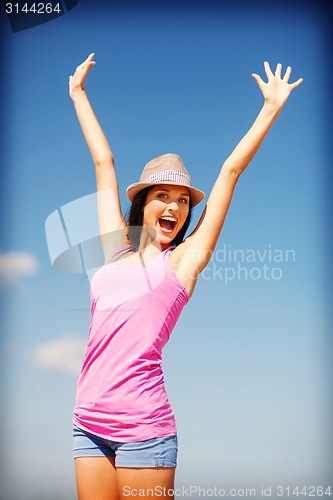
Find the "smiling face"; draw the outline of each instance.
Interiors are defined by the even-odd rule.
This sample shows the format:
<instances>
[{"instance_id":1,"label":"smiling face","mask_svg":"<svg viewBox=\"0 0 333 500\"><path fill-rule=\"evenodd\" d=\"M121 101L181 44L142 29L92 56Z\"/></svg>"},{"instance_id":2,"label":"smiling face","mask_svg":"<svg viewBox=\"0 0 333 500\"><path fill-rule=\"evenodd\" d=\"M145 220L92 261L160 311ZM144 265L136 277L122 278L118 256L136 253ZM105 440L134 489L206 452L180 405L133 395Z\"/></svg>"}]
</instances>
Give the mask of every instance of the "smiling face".
<instances>
[{"instance_id":1,"label":"smiling face","mask_svg":"<svg viewBox=\"0 0 333 500\"><path fill-rule=\"evenodd\" d=\"M189 213L190 207L190 194L188 188L181 186L159 184L153 187L148 192L144 209L144 213L143 226L153 228L156 232L156 238L163 248L168 246L176 236L183 226Z\"/></svg>"}]
</instances>

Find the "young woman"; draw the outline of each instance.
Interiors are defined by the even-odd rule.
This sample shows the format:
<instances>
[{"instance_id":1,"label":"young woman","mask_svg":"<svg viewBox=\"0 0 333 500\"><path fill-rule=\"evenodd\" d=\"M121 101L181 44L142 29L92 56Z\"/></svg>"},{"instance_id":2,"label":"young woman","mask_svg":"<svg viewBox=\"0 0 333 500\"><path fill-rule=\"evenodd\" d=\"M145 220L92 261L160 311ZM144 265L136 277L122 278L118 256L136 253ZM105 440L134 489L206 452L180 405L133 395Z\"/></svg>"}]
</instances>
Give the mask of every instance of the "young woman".
<instances>
[{"instance_id":1,"label":"young woman","mask_svg":"<svg viewBox=\"0 0 333 500\"><path fill-rule=\"evenodd\" d=\"M88 100L84 87L85 78L94 64L94 54L90 54L69 79L69 91L83 132L95 164L98 200L98 216L105 263L94 275L91 281L91 321L89 329L90 337L77 386L77 395L74 413L74 459L79 500L115 500L136 496L173 498L174 479L177 454L177 437L174 416L165 391L161 363L161 353L184 306L190 299L201 271L207 266L222 228L238 179L254 156L287 100L292 90L301 84L302 79L289 83L291 67L281 76L281 64L272 72L268 62L264 62L267 84L256 74L252 74L264 97L264 104L252 126L222 166L197 226L189 236L185 237L191 214L191 208L203 199L204 193L191 185L190 177L180 157L174 154L166 154L153 159L145 166L139 182L128 187L127 194L132 203L128 223L124 218L121 210L113 154Z\"/></svg>"}]
</instances>

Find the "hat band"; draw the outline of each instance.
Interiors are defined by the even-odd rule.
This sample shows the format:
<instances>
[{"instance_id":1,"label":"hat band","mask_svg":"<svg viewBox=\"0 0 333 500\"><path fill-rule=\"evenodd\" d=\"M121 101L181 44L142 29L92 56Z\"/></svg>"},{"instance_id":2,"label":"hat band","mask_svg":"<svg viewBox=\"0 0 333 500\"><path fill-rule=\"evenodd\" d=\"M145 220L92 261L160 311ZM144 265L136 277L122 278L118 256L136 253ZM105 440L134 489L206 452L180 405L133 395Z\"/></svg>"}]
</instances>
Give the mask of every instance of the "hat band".
<instances>
[{"instance_id":1,"label":"hat band","mask_svg":"<svg viewBox=\"0 0 333 500\"><path fill-rule=\"evenodd\" d=\"M157 171L152 174L145 179L140 182L147 183L161 182L165 181L174 182L181 184L184 184L188 186L192 186L188 176L182 172L174 170L160 170L162 171Z\"/></svg>"}]
</instances>

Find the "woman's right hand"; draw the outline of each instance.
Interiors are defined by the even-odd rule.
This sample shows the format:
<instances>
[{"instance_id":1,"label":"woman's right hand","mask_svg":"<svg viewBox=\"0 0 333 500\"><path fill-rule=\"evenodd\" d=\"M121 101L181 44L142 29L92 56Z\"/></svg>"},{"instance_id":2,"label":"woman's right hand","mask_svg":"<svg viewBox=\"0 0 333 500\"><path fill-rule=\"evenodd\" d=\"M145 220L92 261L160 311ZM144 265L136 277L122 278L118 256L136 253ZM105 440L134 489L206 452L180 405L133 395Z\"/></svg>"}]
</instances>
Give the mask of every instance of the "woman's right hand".
<instances>
[{"instance_id":1,"label":"woman's right hand","mask_svg":"<svg viewBox=\"0 0 333 500\"><path fill-rule=\"evenodd\" d=\"M76 93L84 91L84 83L86 78L89 71L97 62L93 61L94 53L91 53L84 62L77 67L73 75L69 76L69 94L72 100Z\"/></svg>"}]
</instances>

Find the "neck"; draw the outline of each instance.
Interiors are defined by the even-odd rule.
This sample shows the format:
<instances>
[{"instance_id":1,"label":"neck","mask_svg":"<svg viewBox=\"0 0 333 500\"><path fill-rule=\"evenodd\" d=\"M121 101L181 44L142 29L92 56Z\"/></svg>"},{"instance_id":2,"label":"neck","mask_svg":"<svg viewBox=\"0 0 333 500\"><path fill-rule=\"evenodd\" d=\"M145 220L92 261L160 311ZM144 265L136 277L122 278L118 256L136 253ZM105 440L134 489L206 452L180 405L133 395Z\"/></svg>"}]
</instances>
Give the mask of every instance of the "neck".
<instances>
[{"instance_id":1,"label":"neck","mask_svg":"<svg viewBox=\"0 0 333 500\"><path fill-rule=\"evenodd\" d=\"M150 231L143 228L141 234L139 247L137 249L138 253L147 257L155 255L167 249L171 245L168 243L164 244L155 239L156 234L152 235Z\"/></svg>"}]
</instances>

